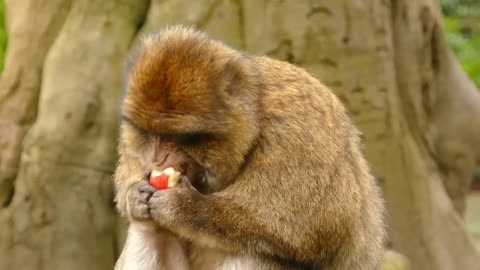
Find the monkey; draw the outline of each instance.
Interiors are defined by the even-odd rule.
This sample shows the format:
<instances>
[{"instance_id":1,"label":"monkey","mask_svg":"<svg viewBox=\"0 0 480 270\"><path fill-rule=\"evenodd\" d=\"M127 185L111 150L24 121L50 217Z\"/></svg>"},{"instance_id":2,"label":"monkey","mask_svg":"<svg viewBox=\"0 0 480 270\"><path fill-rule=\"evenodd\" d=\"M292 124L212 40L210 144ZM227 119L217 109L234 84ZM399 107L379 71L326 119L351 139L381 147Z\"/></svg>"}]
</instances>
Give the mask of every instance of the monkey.
<instances>
[{"instance_id":1,"label":"monkey","mask_svg":"<svg viewBox=\"0 0 480 270\"><path fill-rule=\"evenodd\" d=\"M383 199L363 153L359 132L342 103L329 88L300 67L264 56L258 56L237 50L199 30L182 25L172 26L144 38L135 53L127 77L126 93L123 100L118 162L114 178L117 209L131 221L126 243L115 270L150 269L292 269L365 270L378 269L385 236ZM181 172L181 185L160 191L150 187L147 180L150 172L173 166ZM137 263L128 266L129 259Z\"/></svg>"}]
</instances>

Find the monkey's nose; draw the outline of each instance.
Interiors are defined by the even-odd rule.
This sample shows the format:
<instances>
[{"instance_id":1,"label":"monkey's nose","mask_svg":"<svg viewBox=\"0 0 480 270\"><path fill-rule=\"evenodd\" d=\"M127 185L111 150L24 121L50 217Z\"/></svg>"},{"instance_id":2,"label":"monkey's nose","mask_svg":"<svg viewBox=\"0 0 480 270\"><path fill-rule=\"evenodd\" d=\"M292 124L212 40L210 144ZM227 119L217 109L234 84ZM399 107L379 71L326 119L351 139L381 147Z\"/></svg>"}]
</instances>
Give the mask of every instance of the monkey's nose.
<instances>
[{"instance_id":1,"label":"monkey's nose","mask_svg":"<svg viewBox=\"0 0 480 270\"><path fill-rule=\"evenodd\" d=\"M159 153L161 154L154 155L152 162L154 166L158 168L162 167L167 160L169 156L169 153Z\"/></svg>"}]
</instances>

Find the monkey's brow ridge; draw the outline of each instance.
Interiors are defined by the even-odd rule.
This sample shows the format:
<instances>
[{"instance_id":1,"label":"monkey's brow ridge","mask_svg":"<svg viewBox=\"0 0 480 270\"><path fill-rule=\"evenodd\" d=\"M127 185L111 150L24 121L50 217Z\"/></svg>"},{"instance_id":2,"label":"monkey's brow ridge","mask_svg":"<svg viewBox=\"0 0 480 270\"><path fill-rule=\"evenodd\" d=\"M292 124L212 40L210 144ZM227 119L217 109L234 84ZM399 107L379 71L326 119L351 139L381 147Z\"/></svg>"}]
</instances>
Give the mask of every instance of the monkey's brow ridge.
<instances>
[{"instance_id":1,"label":"monkey's brow ridge","mask_svg":"<svg viewBox=\"0 0 480 270\"><path fill-rule=\"evenodd\" d=\"M126 116L122 114L121 116L122 120L141 132L147 134L152 133L150 132L149 132L145 129L137 125L133 120Z\"/></svg>"}]
</instances>

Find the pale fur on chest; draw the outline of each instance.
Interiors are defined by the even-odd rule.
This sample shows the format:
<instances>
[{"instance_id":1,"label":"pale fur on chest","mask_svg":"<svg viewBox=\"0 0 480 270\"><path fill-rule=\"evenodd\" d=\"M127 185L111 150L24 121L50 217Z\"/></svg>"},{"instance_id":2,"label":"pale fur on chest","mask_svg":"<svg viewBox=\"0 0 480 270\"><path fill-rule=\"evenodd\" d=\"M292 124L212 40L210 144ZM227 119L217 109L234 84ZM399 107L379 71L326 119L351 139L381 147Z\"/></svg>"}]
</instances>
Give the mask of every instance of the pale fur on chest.
<instances>
[{"instance_id":1,"label":"pale fur on chest","mask_svg":"<svg viewBox=\"0 0 480 270\"><path fill-rule=\"evenodd\" d=\"M127 238L124 247L115 267L115 270L227 270L256 269L253 258L242 256L231 256L224 252L206 247L190 245L189 251L187 255L185 244L177 237L168 231L155 229L151 224L146 224L134 222L129 225Z\"/></svg>"},{"instance_id":2,"label":"pale fur on chest","mask_svg":"<svg viewBox=\"0 0 480 270\"><path fill-rule=\"evenodd\" d=\"M127 238L124 247L115 267L115 270L188 270L188 261L181 241L175 236L168 231L160 230L156 230L153 225L133 222L129 226Z\"/></svg>"}]
</instances>

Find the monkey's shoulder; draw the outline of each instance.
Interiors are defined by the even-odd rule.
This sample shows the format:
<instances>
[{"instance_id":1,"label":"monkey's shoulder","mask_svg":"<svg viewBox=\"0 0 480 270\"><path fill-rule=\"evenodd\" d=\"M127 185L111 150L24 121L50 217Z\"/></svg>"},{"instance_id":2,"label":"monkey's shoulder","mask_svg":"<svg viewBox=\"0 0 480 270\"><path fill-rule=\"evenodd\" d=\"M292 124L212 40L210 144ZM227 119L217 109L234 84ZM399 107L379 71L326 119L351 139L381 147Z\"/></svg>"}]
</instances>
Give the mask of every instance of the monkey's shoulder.
<instances>
[{"instance_id":1,"label":"monkey's shoulder","mask_svg":"<svg viewBox=\"0 0 480 270\"><path fill-rule=\"evenodd\" d=\"M337 121L342 121L346 116L345 111L345 107L332 90L323 84L316 78L304 69L293 64L286 62L277 60L267 57L254 57L262 82L262 89L263 107L272 114L295 115L299 114L314 119L318 116L323 120L330 118Z\"/></svg>"},{"instance_id":2,"label":"monkey's shoulder","mask_svg":"<svg viewBox=\"0 0 480 270\"><path fill-rule=\"evenodd\" d=\"M332 98L335 96L330 88L326 86L317 78L303 68L287 62L274 59L264 56L253 58L257 66L259 75L262 81L264 90L269 92L265 94L276 95L280 94L284 95L288 95L306 102L320 98L327 100Z\"/></svg>"}]
</instances>

